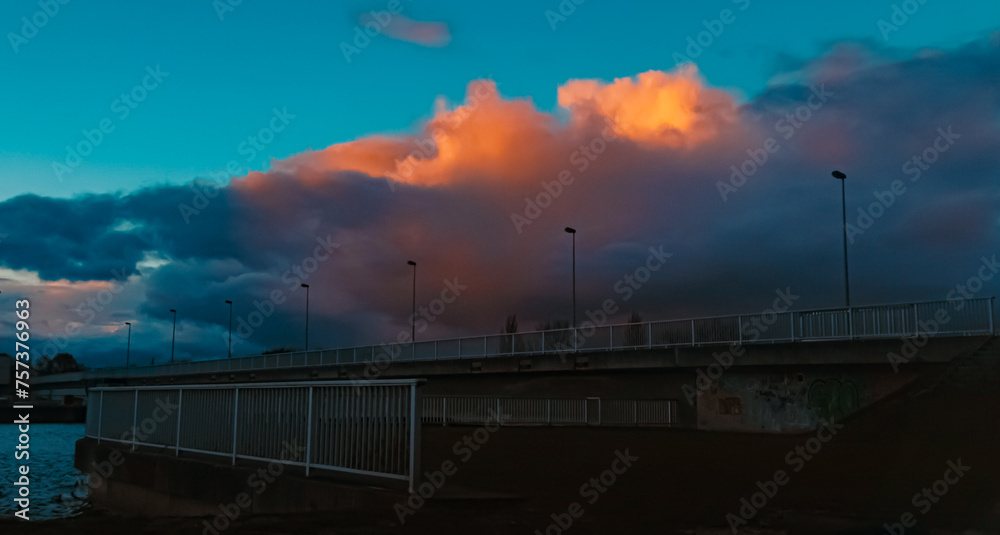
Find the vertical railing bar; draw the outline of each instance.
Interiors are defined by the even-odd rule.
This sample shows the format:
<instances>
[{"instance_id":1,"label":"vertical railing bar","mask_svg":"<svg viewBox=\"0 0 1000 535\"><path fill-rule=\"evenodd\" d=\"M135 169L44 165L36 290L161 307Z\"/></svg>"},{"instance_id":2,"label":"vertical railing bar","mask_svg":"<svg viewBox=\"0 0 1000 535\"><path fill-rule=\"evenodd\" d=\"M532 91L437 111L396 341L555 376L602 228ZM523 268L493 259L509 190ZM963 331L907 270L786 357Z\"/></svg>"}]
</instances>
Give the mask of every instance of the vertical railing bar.
<instances>
[{"instance_id":1,"label":"vertical railing bar","mask_svg":"<svg viewBox=\"0 0 1000 535\"><path fill-rule=\"evenodd\" d=\"M914 317L914 330L915 336L919 336L919 325L917 316L918 314L918 306L915 302L913 305Z\"/></svg>"},{"instance_id":2,"label":"vertical railing bar","mask_svg":"<svg viewBox=\"0 0 1000 535\"><path fill-rule=\"evenodd\" d=\"M102 434L103 410L103 405L104 393L103 389L100 393L99 411L98 426L98 444L102 443L101 442Z\"/></svg>"},{"instance_id":3,"label":"vertical railing bar","mask_svg":"<svg viewBox=\"0 0 1000 535\"><path fill-rule=\"evenodd\" d=\"M137 417L138 397L139 391L137 387L134 391L135 393L134 400L133 421L131 434L132 436L132 443L131 450L134 451L136 450L136 434Z\"/></svg>"},{"instance_id":4,"label":"vertical railing bar","mask_svg":"<svg viewBox=\"0 0 1000 535\"><path fill-rule=\"evenodd\" d=\"M420 424L416 421L417 415L417 396L416 394L417 386L415 383L410 385L410 398L409 417L410 421L409 468L409 491L411 494L415 492L415 486L418 467L417 466L417 429Z\"/></svg>"},{"instance_id":5,"label":"vertical railing bar","mask_svg":"<svg viewBox=\"0 0 1000 535\"><path fill-rule=\"evenodd\" d=\"M232 460L232 465L235 465L237 447L238 425L239 396L239 387L236 387L234 393L234 402L233 433Z\"/></svg>"},{"instance_id":6,"label":"vertical railing bar","mask_svg":"<svg viewBox=\"0 0 1000 535\"><path fill-rule=\"evenodd\" d=\"M180 445L181 435L181 421L183 405L183 388L178 388L178 402L177 425L175 441L175 456L179 456Z\"/></svg>"},{"instance_id":7,"label":"vertical railing bar","mask_svg":"<svg viewBox=\"0 0 1000 535\"><path fill-rule=\"evenodd\" d=\"M313 412L313 388L311 385L308 390L308 412L306 427L307 440L306 453L306 463L305 474L307 478L310 472L312 444Z\"/></svg>"}]
</instances>

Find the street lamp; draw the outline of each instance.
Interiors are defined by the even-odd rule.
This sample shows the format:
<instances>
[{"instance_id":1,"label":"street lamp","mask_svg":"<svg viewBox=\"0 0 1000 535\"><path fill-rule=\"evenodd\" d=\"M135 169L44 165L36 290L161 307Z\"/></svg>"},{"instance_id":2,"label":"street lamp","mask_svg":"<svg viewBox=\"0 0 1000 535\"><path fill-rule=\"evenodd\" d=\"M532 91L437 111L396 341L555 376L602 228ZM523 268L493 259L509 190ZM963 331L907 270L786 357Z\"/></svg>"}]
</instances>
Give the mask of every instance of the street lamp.
<instances>
[{"instance_id":1,"label":"street lamp","mask_svg":"<svg viewBox=\"0 0 1000 535\"><path fill-rule=\"evenodd\" d=\"M128 327L128 336L127 349L126 364L126 368L130 367L129 366L130 350L130 342L131 326L131 322L125 322L125 323Z\"/></svg>"},{"instance_id":2,"label":"street lamp","mask_svg":"<svg viewBox=\"0 0 1000 535\"><path fill-rule=\"evenodd\" d=\"M226 300L225 303L229 305L229 335L228 350L228 354L227 358L231 358L232 333L232 325L233 303L231 300Z\"/></svg>"},{"instance_id":3,"label":"street lamp","mask_svg":"<svg viewBox=\"0 0 1000 535\"><path fill-rule=\"evenodd\" d=\"M412 302L412 309L410 321L411 323L411 343L415 343L415 299L416 277L416 262L410 260L406 263L413 267Z\"/></svg>"},{"instance_id":4,"label":"street lamp","mask_svg":"<svg viewBox=\"0 0 1000 535\"><path fill-rule=\"evenodd\" d=\"M169 309L173 314L173 329L171 350L171 354L170 363L173 364L174 360L175 339L176 335L176 309Z\"/></svg>"},{"instance_id":5,"label":"street lamp","mask_svg":"<svg viewBox=\"0 0 1000 535\"><path fill-rule=\"evenodd\" d=\"M572 300L573 312L572 316L573 318L573 323L572 325L575 331L577 326L576 319L576 314L577 310L576 303L576 285L575 262L575 239L576 229L567 226L564 231L572 235L572 286L573 296Z\"/></svg>"},{"instance_id":6,"label":"street lamp","mask_svg":"<svg viewBox=\"0 0 1000 535\"><path fill-rule=\"evenodd\" d=\"M842 189L842 202L843 224L843 238L844 260L845 299L847 308L850 308L850 297L849 282L848 261L847 238L846 205L846 193L845 189L846 175L836 170L831 173L833 177L841 181Z\"/></svg>"},{"instance_id":7,"label":"street lamp","mask_svg":"<svg viewBox=\"0 0 1000 535\"><path fill-rule=\"evenodd\" d=\"M309 285L302 282L301 287L306 288L306 313L305 336L305 350L308 351L308 343L309 311Z\"/></svg>"}]
</instances>

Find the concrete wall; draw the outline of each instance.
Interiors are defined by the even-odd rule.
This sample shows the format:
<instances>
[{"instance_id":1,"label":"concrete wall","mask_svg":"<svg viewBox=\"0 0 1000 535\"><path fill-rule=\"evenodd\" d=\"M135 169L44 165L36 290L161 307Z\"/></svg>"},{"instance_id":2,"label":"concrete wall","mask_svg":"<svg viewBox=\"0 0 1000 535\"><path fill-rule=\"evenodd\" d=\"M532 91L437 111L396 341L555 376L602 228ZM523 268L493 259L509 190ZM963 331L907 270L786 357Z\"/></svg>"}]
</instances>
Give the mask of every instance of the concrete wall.
<instances>
[{"instance_id":1,"label":"concrete wall","mask_svg":"<svg viewBox=\"0 0 1000 535\"><path fill-rule=\"evenodd\" d=\"M731 370L698 395L697 427L704 430L764 432L803 432L817 429L823 422L842 421L902 388L920 376L916 371L908 370L895 373L887 365L884 369L870 366L861 369L848 367L784 367L767 371Z\"/></svg>"}]
</instances>

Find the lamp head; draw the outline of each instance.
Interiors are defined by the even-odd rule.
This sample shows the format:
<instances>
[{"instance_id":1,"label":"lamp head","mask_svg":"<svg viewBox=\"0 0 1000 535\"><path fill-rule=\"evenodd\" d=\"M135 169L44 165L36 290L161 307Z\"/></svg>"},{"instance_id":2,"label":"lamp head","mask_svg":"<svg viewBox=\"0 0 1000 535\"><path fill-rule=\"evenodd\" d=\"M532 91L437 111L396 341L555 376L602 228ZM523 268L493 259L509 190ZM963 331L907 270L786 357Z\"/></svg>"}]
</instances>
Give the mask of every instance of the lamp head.
<instances>
[{"instance_id":1,"label":"lamp head","mask_svg":"<svg viewBox=\"0 0 1000 535\"><path fill-rule=\"evenodd\" d=\"M836 170L832 172L832 176L837 179L842 179L840 180L846 179L846 175L843 173L839 171Z\"/></svg>"},{"instance_id":2,"label":"lamp head","mask_svg":"<svg viewBox=\"0 0 1000 535\"><path fill-rule=\"evenodd\" d=\"M416 266L417 265L415 261L410 260L406 262L408 263L407 264L412 266Z\"/></svg>"},{"instance_id":3,"label":"lamp head","mask_svg":"<svg viewBox=\"0 0 1000 535\"><path fill-rule=\"evenodd\" d=\"M565 230L565 232L569 233L574 234L576 233L576 229L571 227L566 227Z\"/></svg>"}]
</instances>

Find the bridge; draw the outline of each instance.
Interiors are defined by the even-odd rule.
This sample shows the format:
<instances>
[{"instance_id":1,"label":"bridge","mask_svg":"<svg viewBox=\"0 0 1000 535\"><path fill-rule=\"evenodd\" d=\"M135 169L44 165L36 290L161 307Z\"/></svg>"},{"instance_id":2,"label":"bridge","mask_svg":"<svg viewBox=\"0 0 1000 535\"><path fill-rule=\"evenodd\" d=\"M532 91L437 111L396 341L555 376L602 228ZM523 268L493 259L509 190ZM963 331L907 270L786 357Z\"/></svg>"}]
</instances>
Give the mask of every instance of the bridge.
<instances>
[{"instance_id":1,"label":"bridge","mask_svg":"<svg viewBox=\"0 0 1000 535\"><path fill-rule=\"evenodd\" d=\"M128 368L105 368L86 371L84 380L92 385L95 380L175 378L183 376L245 372L263 373L280 369L359 365L373 365L382 370L387 363L459 361L517 357L555 357L564 363L569 356L733 345L743 346L806 342L857 341L928 337L993 335L995 331L993 297L954 301L933 301L794 311L760 313L608 325L584 322L582 327L413 342L393 342L366 346L315 350Z\"/></svg>"},{"instance_id":2,"label":"bridge","mask_svg":"<svg viewBox=\"0 0 1000 535\"><path fill-rule=\"evenodd\" d=\"M670 459L681 453L694 460L721 447L706 431L726 431L726 442L743 444L738 451L726 450L727 460L703 458L721 470L716 486L729 480L763 462L751 452L767 450L773 459L832 422L857 421L856 428L891 429L913 419L878 420L888 407L906 406L938 429L978 436L982 430L954 411L975 415L978 406L997 404L995 383L967 390L964 382L1000 379L1000 343L995 330L992 297L959 302L939 301L738 315L611 325L583 325L579 328L309 351L136 368L87 370L79 379L89 387L87 438L78 444L77 465L87 472L123 450L130 464L117 485L102 489L100 499L122 506L147 507L151 474L158 474L154 487L170 496L163 514L205 514L237 492L259 462L284 465L294 475L257 512L289 512L359 503L375 512L394 510L368 487L344 486L355 482L403 492L420 496L465 444L476 445L477 469L455 476L456 486L533 495L538 478L527 481L501 468L532 458L531 467L544 480L578 472L566 462L598 463L602 451L631 445L648 464L651 476L633 476L663 493L660 480L679 477ZM523 449L540 440L572 444L578 454ZM719 493L711 478L693 492L707 496ZM991 463L997 440L991 439L978 463ZM285 455L292 442L304 448L296 459ZM337 495L328 505L316 504L315 495ZM495 433L504 446L485 447ZM864 437L852 439L870 449L873 439ZM899 429L919 443L928 437ZM177 409L157 416L157 406Z\"/></svg>"}]
</instances>

